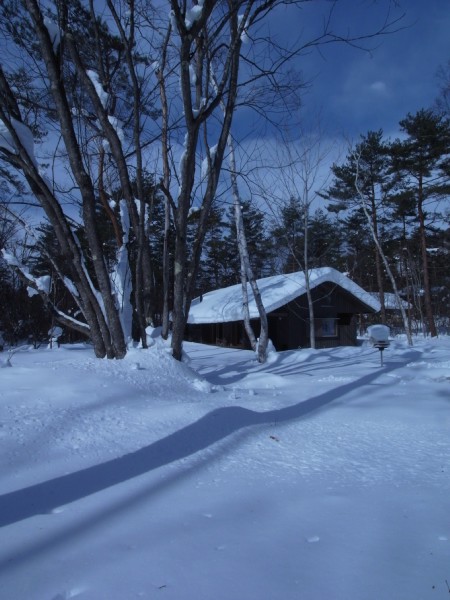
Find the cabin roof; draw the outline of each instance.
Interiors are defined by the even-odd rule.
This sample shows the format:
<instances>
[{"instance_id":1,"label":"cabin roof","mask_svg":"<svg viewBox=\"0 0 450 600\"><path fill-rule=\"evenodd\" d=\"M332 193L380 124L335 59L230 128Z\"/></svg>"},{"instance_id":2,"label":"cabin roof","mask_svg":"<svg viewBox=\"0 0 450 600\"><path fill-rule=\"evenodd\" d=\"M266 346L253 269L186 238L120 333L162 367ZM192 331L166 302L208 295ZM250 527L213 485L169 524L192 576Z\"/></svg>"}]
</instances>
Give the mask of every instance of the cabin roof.
<instances>
[{"instance_id":1,"label":"cabin roof","mask_svg":"<svg viewBox=\"0 0 450 600\"><path fill-rule=\"evenodd\" d=\"M401 311L396 297L394 293L384 292L384 296L385 308L388 310L396 310ZM400 299L401 304L404 309L412 308L412 305L407 301L403 299ZM379 294L376 292L371 292L372 296L377 299L379 298Z\"/></svg>"},{"instance_id":2,"label":"cabin roof","mask_svg":"<svg viewBox=\"0 0 450 600\"><path fill-rule=\"evenodd\" d=\"M242 285L238 284L209 292L193 300L188 318L188 324L201 324L240 321L243 317ZM266 312L270 313L298 297L306 293L305 272L297 272L268 277L257 280L258 287ZM347 291L364 304L367 309L361 312L378 312L380 308L379 301L342 273L331 267L311 269L309 274L310 286L311 290L324 283L333 283ZM247 283L250 318L259 318L258 312L251 287Z\"/></svg>"}]
</instances>

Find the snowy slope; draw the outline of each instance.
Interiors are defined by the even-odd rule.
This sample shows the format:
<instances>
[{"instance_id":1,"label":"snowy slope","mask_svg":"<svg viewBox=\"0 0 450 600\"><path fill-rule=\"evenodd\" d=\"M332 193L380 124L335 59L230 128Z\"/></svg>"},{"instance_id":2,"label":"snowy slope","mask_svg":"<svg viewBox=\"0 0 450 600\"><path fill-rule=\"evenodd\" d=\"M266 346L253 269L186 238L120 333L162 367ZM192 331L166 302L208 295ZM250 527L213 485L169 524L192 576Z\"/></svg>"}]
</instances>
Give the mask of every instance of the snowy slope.
<instances>
[{"instance_id":1,"label":"snowy slope","mask_svg":"<svg viewBox=\"0 0 450 600\"><path fill-rule=\"evenodd\" d=\"M418 340L412 349L396 339L384 353L384 367L380 365L379 352L366 344L356 348L291 351L272 355L269 364L261 367L250 352L186 344L189 363L175 363L162 342L145 351L133 349L124 361L97 360L85 347L33 350L24 349L11 357L12 368L0 368L0 598L7 600L126 600L136 598L175 600L420 600L448 598L450 577L450 339L435 340Z\"/></svg>"}]
</instances>

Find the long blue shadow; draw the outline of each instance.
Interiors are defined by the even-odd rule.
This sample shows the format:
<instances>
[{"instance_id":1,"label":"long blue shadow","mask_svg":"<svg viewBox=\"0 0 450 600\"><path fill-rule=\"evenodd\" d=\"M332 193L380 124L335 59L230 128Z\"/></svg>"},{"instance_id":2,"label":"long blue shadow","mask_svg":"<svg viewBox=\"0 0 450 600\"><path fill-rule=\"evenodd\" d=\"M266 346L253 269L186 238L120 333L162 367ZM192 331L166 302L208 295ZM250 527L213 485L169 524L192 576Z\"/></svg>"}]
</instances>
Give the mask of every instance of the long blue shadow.
<instances>
[{"instance_id":1,"label":"long blue shadow","mask_svg":"<svg viewBox=\"0 0 450 600\"><path fill-rule=\"evenodd\" d=\"M0 527L5 526L41 514L47 514L56 508L75 501L123 482L195 453L214 444L241 429L249 426L282 422L301 418L327 405L359 387L366 386L383 374L401 367L407 362L417 359L420 353L412 351L400 362L392 362L382 370L377 370L354 381L289 407L263 412L257 412L241 407L226 407L214 410L195 422L148 446L123 456L88 468L15 491L0 496Z\"/></svg>"}]
</instances>

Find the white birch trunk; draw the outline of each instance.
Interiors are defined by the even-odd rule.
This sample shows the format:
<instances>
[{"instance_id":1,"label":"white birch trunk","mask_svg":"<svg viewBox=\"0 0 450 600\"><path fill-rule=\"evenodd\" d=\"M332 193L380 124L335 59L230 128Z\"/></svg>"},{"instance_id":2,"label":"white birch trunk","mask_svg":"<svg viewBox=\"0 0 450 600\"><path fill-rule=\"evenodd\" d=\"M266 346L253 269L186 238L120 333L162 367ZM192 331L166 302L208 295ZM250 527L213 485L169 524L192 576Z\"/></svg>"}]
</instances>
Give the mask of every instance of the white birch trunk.
<instances>
[{"instance_id":1,"label":"white birch trunk","mask_svg":"<svg viewBox=\"0 0 450 600\"><path fill-rule=\"evenodd\" d=\"M408 345L412 347L413 343L407 316L400 297L394 276L377 236L374 230L371 216L366 206L364 196L359 186L359 163L357 163L357 169L355 179L355 188L359 197L374 242L382 260L391 283L396 300L401 313L404 326L407 337Z\"/></svg>"},{"instance_id":2,"label":"white birch trunk","mask_svg":"<svg viewBox=\"0 0 450 600\"><path fill-rule=\"evenodd\" d=\"M268 322L266 313L262 301L258 286L251 267L244 227L238 185L237 180L235 156L233 143L230 134L227 141L230 154L230 170L231 182L234 206L237 237L237 242L241 263L241 278L243 294L243 307L244 325L252 346L252 349L257 352L258 360L261 364L267 361L268 333ZM259 341L257 342L251 325L248 304L247 280L251 287L260 318L260 334Z\"/></svg>"},{"instance_id":3,"label":"white birch trunk","mask_svg":"<svg viewBox=\"0 0 450 600\"><path fill-rule=\"evenodd\" d=\"M126 343L129 344L132 339L132 317L133 311L131 303L132 285L128 257L128 252L126 247L129 237L129 229L130 225L128 212L124 201L120 201L120 212L123 235L123 241L122 245L117 252L117 263L111 275L112 284L115 292L119 315Z\"/></svg>"},{"instance_id":4,"label":"white birch trunk","mask_svg":"<svg viewBox=\"0 0 450 600\"><path fill-rule=\"evenodd\" d=\"M316 347L314 317L314 309L312 296L309 277L308 252L308 238L309 216L309 205L305 205L304 230L304 267L305 283L308 306L309 318L310 346L314 350Z\"/></svg>"}]
</instances>

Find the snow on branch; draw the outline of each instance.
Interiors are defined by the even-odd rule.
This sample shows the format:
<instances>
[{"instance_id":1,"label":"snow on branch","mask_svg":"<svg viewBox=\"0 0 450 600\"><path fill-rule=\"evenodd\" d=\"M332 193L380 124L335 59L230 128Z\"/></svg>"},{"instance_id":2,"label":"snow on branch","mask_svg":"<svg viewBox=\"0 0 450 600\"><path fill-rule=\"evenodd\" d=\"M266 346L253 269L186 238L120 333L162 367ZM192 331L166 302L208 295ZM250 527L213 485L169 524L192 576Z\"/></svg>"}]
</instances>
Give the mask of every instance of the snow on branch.
<instances>
[{"instance_id":1,"label":"snow on branch","mask_svg":"<svg viewBox=\"0 0 450 600\"><path fill-rule=\"evenodd\" d=\"M201 171L201 178L204 179L208 177L210 164L212 164L214 161L217 150L217 145L216 145L208 149L208 154L204 159L202 162Z\"/></svg>"},{"instance_id":2,"label":"snow on branch","mask_svg":"<svg viewBox=\"0 0 450 600\"><path fill-rule=\"evenodd\" d=\"M121 143L123 143L125 138L124 137L124 133L122 125L120 121L115 117L111 115L108 115L108 119L110 123L116 132L119 139Z\"/></svg>"},{"instance_id":3,"label":"snow on branch","mask_svg":"<svg viewBox=\"0 0 450 600\"><path fill-rule=\"evenodd\" d=\"M111 125L116 133L120 143L123 144L125 140L125 137L121 122L115 117L111 115L108 115L108 120ZM111 151L109 142L105 137L102 142L103 147L106 152L110 152Z\"/></svg>"},{"instance_id":4,"label":"snow on branch","mask_svg":"<svg viewBox=\"0 0 450 600\"><path fill-rule=\"evenodd\" d=\"M88 336L90 329L89 325L78 320L71 316L64 313L58 309L56 309L56 315L60 322L71 328L86 334Z\"/></svg>"},{"instance_id":5,"label":"snow on branch","mask_svg":"<svg viewBox=\"0 0 450 600\"><path fill-rule=\"evenodd\" d=\"M250 42L250 39L247 33L247 28L248 18L245 18L245 15L241 14L239 15L238 16L238 27L243 30L240 36L240 37L242 44L246 44ZM243 23L244 18L245 22Z\"/></svg>"},{"instance_id":6,"label":"snow on branch","mask_svg":"<svg viewBox=\"0 0 450 600\"><path fill-rule=\"evenodd\" d=\"M48 294L50 290L50 276L34 277L26 266L22 263L12 254L4 249L2 249L1 252L3 258L8 265L17 269L20 270L23 275L30 284L30 285L34 293L29 293L30 296L40 292Z\"/></svg>"},{"instance_id":7,"label":"snow on branch","mask_svg":"<svg viewBox=\"0 0 450 600\"><path fill-rule=\"evenodd\" d=\"M92 70L87 70L86 73L89 78L94 86L103 108L106 108L107 102L108 104L109 95L104 89L100 81L98 73Z\"/></svg>"},{"instance_id":8,"label":"snow on branch","mask_svg":"<svg viewBox=\"0 0 450 600\"><path fill-rule=\"evenodd\" d=\"M29 127L23 123L11 117L8 123L1 118L0 119L0 149L3 149L10 153L19 155L20 151L20 147L15 140L14 132L15 133L20 144L26 152L33 163L37 168L37 162L34 153L34 142L33 135Z\"/></svg>"},{"instance_id":9,"label":"snow on branch","mask_svg":"<svg viewBox=\"0 0 450 600\"><path fill-rule=\"evenodd\" d=\"M33 279L38 289L30 287L27 288L27 292L30 298L31 297L39 293L38 290L39 290L47 294L49 294L51 286L51 279L50 275L44 275Z\"/></svg>"},{"instance_id":10,"label":"snow on branch","mask_svg":"<svg viewBox=\"0 0 450 600\"><path fill-rule=\"evenodd\" d=\"M28 287L28 292L30 296L39 294L48 308L57 318L61 324L76 330L86 335L89 335L90 328L87 324L77 320L56 308L51 301L49 296L51 281L50 276L34 277L23 263L12 254L3 249L1 252L4 260L10 267L14 268L24 282ZM65 278L66 285L68 283ZM74 288L73 283L71 288Z\"/></svg>"},{"instance_id":11,"label":"snow on branch","mask_svg":"<svg viewBox=\"0 0 450 600\"><path fill-rule=\"evenodd\" d=\"M190 30L194 24L196 22L201 19L203 8L203 0L200 0L197 5L192 6L191 8L186 10L185 19L185 25L187 30Z\"/></svg>"},{"instance_id":12,"label":"snow on branch","mask_svg":"<svg viewBox=\"0 0 450 600\"><path fill-rule=\"evenodd\" d=\"M54 53L56 52L60 44L61 38L61 32L59 26L54 21L47 17L44 17L44 24L48 31L52 44Z\"/></svg>"}]
</instances>

